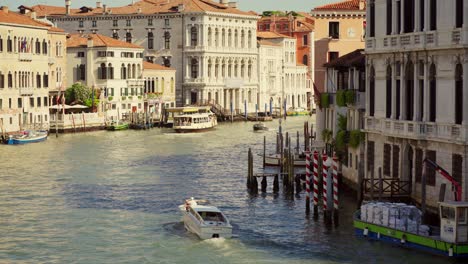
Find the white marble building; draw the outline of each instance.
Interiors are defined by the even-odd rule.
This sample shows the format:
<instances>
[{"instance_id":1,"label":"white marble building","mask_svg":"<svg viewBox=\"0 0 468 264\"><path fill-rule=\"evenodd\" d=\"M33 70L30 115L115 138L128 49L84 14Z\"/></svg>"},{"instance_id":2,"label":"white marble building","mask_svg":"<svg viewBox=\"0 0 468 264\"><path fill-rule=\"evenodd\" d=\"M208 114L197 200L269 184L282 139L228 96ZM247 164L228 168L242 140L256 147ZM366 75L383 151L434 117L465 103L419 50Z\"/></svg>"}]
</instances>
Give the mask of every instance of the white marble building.
<instances>
[{"instance_id":1,"label":"white marble building","mask_svg":"<svg viewBox=\"0 0 468 264\"><path fill-rule=\"evenodd\" d=\"M468 201L468 106L467 102L468 96L468 0L404 0L369 0L367 4L366 62L367 82L366 116L365 129L367 133L366 151L367 155L365 172L368 178L370 170L382 167L384 177L391 177L411 182L412 198L419 201L421 197L422 162L424 156L436 162L453 176L463 187L463 200ZM429 168L427 172L428 205L435 206L438 200L440 185L447 184L445 200L454 200L450 182Z\"/></svg>"},{"instance_id":2,"label":"white marble building","mask_svg":"<svg viewBox=\"0 0 468 264\"><path fill-rule=\"evenodd\" d=\"M71 1L67 0L63 7L36 5L31 8L22 6L19 12L26 13L36 12L38 17L46 17L60 27L71 33L97 33L143 46L145 49L144 56L148 60L177 69L176 86L176 100L178 105L197 103L203 103L210 100L228 109L232 103L235 110L243 109L242 95L251 94L251 102L248 107L254 111L254 106L258 101L258 51L256 44L257 15L239 10L236 3L223 0L217 2L210 0L133 1L130 5L119 7L110 7L98 1L95 7L82 7L78 9L71 9Z\"/></svg>"}]
</instances>

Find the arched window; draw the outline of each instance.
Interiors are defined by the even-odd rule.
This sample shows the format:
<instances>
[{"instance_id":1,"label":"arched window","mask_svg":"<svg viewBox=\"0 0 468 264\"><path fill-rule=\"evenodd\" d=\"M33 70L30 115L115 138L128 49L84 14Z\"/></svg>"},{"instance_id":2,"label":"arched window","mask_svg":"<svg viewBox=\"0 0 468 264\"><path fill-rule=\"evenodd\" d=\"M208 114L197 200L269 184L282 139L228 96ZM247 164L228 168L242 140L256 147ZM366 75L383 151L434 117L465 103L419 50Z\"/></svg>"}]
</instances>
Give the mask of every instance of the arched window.
<instances>
[{"instance_id":1,"label":"arched window","mask_svg":"<svg viewBox=\"0 0 468 264\"><path fill-rule=\"evenodd\" d=\"M175 90L175 83L174 78L171 77L171 93L173 94Z\"/></svg>"},{"instance_id":2,"label":"arched window","mask_svg":"<svg viewBox=\"0 0 468 264\"><path fill-rule=\"evenodd\" d=\"M238 32L236 28L234 31L234 47L236 47L237 49L238 45Z\"/></svg>"},{"instance_id":3,"label":"arched window","mask_svg":"<svg viewBox=\"0 0 468 264\"><path fill-rule=\"evenodd\" d=\"M48 54L48 45L46 41L44 39L43 42L42 46L43 52L41 52L45 55Z\"/></svg>"},{"instance_id":4,"label":"arched window","mask_svg":"<svg viewBox=\"0 0 468 264\"><path fill-rule=\"evenodd\" d=\"M306 55L304 55L302 61L302 62L304 65L308 65L308 56Z\"/></svg>"},{"instance_id":5,"label":"arched window","mask_svg":"<svg viewBox=\"0 0 468 264\"><path fill-rule=\"evenodd\" d=\"M405 77L406 85L406 103L405 101L406 107L406 120L410 121L413 120L414 112L414 64L410 60L407 64Z\"/></svg>"},{"instance_id":6,"label":"arched window","mask_svg":"<svg viewBox=\"0 0 468 264\"><path fill-rule=\"evenodd\" d=\"M7 52L12 52L13 50L13 44L11 39L9 35L8 37L7 42Z\"/></svg>"},{"instance_id":7,"label":"arched window","mask_svg":"<svg viewBox=\"0 0 468 264\"><path fill-rule=\"evenodd\" d=\"M244 78L245 76L245 62L243 59L241 62L241 77Z\"/></svg>"},{"instance_id":8,"label":"arched window","mask_svg":"<svg viewBox=\"0 0 468 264\"><path fill-rule=\"evenodd\" d=\"M165 82L164 78L161 78L161 93L165 94L164 93L165 87Z\"/></svg>"},{"instance_id":9,"label":"arched window","mask_svg":"<svg viewBox=\"0 0 468 264\"><path fill-rule=\"evenodd\" d=\"M248 34L248 48L252 48L252 33L249 29Z\"/></svg>"},{"instance_id":10,"label":"arched window","mask_svg":"<svg viewBox=\"0 0 468 264\"><path fill-rule=\"evenodd\" d=\"M8 88L12 88L13 86L13 76L11 72L9 72L8 75L7 79L9 80L7 80L8 84Z\"/></svg>"},{"instance_id":11,"label":"arched window","mask_svg":"<svg viewBox=\"0 0 468 264\"><path fill-rule=\"evenodd\" d=\"M127 32L126 35L126 42L128 43L132 43L132 36L131 32Z\"/></svg>"},{"instance_id":12,"label":"arched window","mask_svg":"<svg viewBox=\"0 0 468 264\"><path fill-rule=\"evenodd\" d=\"M154 49L154 34L152 32L148 32L148 49Z\"/></svg>"},{"instance_id":13,"label":"arched window","mask_svg":"<svg viewBox=\"0 0 468 264\"><path fill-rule=\"evenodd\" d=\"M99 70L98 78L101 79L107 79L107 68L105 63L101 63Z\"/></svg>"},{"instance_id":14,"label":"arched window","mask_svg":"<svg viewBox=\"0 0 468 264\"><path fill-rule=\"evenodd\" d=\"M244 30L241 30L241 48L245 48L245 34Z\"/></svg>"},{"instance_id":15,"label":"arched window","mask_svg":"<svg viewBox=\"0 0 468 264\"><path fill-rule=\"evenodd\" d=\"M193 46L197 46L198 38L198 31L197 27L193 26L192 28L191 26L191 44L192 48Z\"/></svg>"},{"instance_id":16,"label":"arched window","mask_svg":"<svg viewBox=\"0 0 468 264\"><path fill-rule=\"evenodd\" d=\"M219 41L219 32L217 27L215 30L215 35L214 46L217 47L218 47Z\"/></svg>"},{"instance_id":17,"label":"arched window","mask_svg":"<svg viewBox=\"0 0 468 264\"><path fill-rule=\"evenodd\" d=\"M462 64L458 63L455 68L455 123L458 124L462 124L464 116L463 115L463 95L464 97L463 90L463 69Z\"/></svg>"},{"instance_id":18,"label":"arched window","mask_svg":"<svg viewBox=\"0 0 468 264\"><path fill-rule=\"evenodd\" d=\"M195 79L196 78L198 78L198 60L194 58L194 59L191 60L191 77Z\"/></svg>"},{"instance_id":19,"label":"arched window","mask_svg":"<svg viewBox=\"0 0 468 264\"><path fill-rule=\"evenodd\" d=\"M227 43L228 47L232 47L232 33L231 29L228 29L228 45Z\"/></svg>"},{"instance_id":20,"label":"arched window","mask_svg":"<svg viewBox=\"0 0 468 264\"><path fill-rule=\"evenodd\" d=\"M137 78L136 73L136 65L134 64L132 64L132 79L136 79Z\"/></svg>"},{"instance_id":21,"label":"arched window","mask_svg":"<svg viewBox=\"0 0 468 264\"><path fill-rule=\"evenodd\" d=\"M44 73L43 78L43 86L44 88L48 88L49 86L49 77L47 73Z\"/></svg>"},{"instance_id":22,"label":"arched window","mask_svg":"<svg viewBox=\"0 0 468 264\"><path fill-rule=\"evenodd\" d=\"M371 66L369 76L369 106L370 104L369 111L369 116L373 117L375 112L375 71L373 66Z\"/></svg>"},{"instance_id":23,"label":"arched window","mask_svg":"<svg viewBox=\"0 0 468 264\"><path fill-rule=\"evenodd\" d=\"M164 48L166 49L170 49L170 40L171 36L170 32L166 31L164 34Z\"/></svg>"},{"instance_id":24,"label":"arched window","mask_svg":"<svg viewBox=\"0 0 468 264\"><path fill-rule=\"evenodd\" d=\"M229 60L228 63L228 77L231 78L232 76L232 60Z\"/></svg>"},{"instance_id":25,"label":"arched window","mask_svg":"<svg viewBox=\"0 0 468 264\"><path fill-rule=\"evenodd\" d=\"M114 79L114 69L111 63L109 63L107 69L107 79Z\"/></svg>"},{"instance_id":26,"label":"arched window","mask_svg":"<svg viewBox=\"0 0 468 264\"><path fill-rule=\"evenodd\" d=\"M387 66L386 75L386 118L391 118L392 108L392 69L390 65Z\"/></svg>"},{"instance_id":27,"label":"arched window","mask_svg":"<svg viewBox=\"0 0 468 264\"><path fill-rule=\"evenodd\" d=\"M41 75L38 73L37 72L36 79L36 86L37 88L41 88Z\"/></svg>"},{"instance_id":28,"label":"arched window","mask_svg":"<svg viewBox=\"0 0 468 264\"><path fill-rule=\"evenodd\" d=\"M113 34L112 38L113 36L113 38L118 40L119 39L119 35L117 31L114 31Z\"/></svg>"},{"instance_id":29,"label":"arched window","mask_svg":"<svg viewBox=\"0 0 468 264\"><path fill-rule=\"evenodd\" d=\"M248 68L248 78L251 78L252 76L252 61L249 61Z\"/></svg>"},{"instance_id":30,"label":"arched window","mask_svg":"<svg viewBox=\"0 0 468 264\"><path fill-rule=\"evenodd\" d=\"M219 59L216 59L215 68L215 77L218 78L219 76Z\"/></svg>"},{"instance_id":31,"label":"arched window","mask_svg":"<svg viewBox=\"0 0 468 264\"><path fill-rule=\"evenodd\" d=\"M210 26L208 29L208 46L212 46L212 30Z\"/></svg>"},{"instance_id":32,"label":"arched window","mask_svg":"<svg viewBox=\"0 0 468 264\"><path fill-rule=\"evenodd\" d=\"M122 64L121 67L121 79L127 79L127 72L125 64Z\"/></svg>"},{"instance_id":33,"label":"arched window","mask_svg":"<svg viewBox=\"0 0 468 264\"><path fill-rule=\"evenodd\" d=\"M41 44L39 40L40 39L36 39L35 48L35 52L36 54L40 54L41 52Z\"/></svg>"},{"instance_id":34,"label":"arched window","mask_svg":"<svg viewBox=\"0 0 468 264\"><path fill-rule=\"evenodd\" d=\"M437 111L436 102L437 104L436 95L437 86L436 73L437 75L436 67L434 63L432 63L430 67L429 74L429 86L430 84L429 91L429 108L430 106L429 113L429 121L431 122L435 122L436 120L436 109Z\"/></svg>"},{"instance_id":35,"label":"arched window","mask_svg":"<svg viewBox=\"0 0 468 264\"><path fill-rule=\"evenodd\" d=\"M208 61L208 77L210 77L213 75L211 74L212 68L212 62L210 58Z\"/></svg>"},{"instance_id":36,"label":"arched window","mask_svg":"<svg viewBox=\"0 0 468 264\"><path fill-rule=\"evenodd\" d=\"M226 33L224 27L222 30L222 39L221 37L222 41L222 47L225 47L226 45Z\"/></svg>"},{"instance_id":37,"label":"arched window","mask_svg":"<svg viewBox=\"0 0 468 264\"><path fill-rule=\"evenodd\" d=\"M235 61L234 68L234 77L238 77L238 63L239 62Z\"/></svg>"},{"instance_id":38,"label":"arched window","mask_svg":"<svg viewBox=\"0 0 468 264\"><path fill-rule=\"evenodd\" d=\"M3 52L3 39L1 35L0 38L0 52Z\"/></svg>"}]
</instances>

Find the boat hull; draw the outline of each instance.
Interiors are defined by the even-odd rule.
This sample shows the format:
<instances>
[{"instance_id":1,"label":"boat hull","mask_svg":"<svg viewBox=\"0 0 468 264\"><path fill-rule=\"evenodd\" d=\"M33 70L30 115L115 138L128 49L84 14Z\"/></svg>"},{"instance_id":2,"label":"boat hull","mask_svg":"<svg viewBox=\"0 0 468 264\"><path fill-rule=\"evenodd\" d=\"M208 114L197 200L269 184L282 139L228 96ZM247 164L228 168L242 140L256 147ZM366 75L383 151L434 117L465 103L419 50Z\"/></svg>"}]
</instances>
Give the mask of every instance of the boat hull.
<instances>
[{"instance_id":1,"label":"boat hull","mask_svg":"<svg viewBox=\"0 0 468 264\"><path fill-rule=\"evenodd\" d=\"M114 125L107 128L108 131L112 131L127 130L129 127L129 125L127 124L123 125Z\"/></svg>"},{"instance_id":2,"label":"boat hull","mask_svg":"<svg viewBox=\"0 0 468 264\"><path fill-rule=\"evenodd\" d=\"M354 221L355 235L362 237L366 237L372 240L378 240L408 248L412 248L443 256L449 256L459 258L468 258L468 244L463 244L459 245L443 241L435 237L425 236L407 232L400 230L365 222L355 218ZM450 253L450 248L452 248L453 253Z\"/></svg>"},{"instance_id":3,"label":"boat hull","mask_svg":"<svg viewBox=\"0 0 468 264\"><path fill-rule=\"evenodd\" d=\"M44 135L43 135L31 138L19 139L12 138L7 140L7 144L12 145L19 145L33 143L41 142L46 140L48 135L46 134Z\"/></svg>"},{"instance_id":4,"label":"boat hull","mask_svg":"<svg viewBox=\"0 0 468 264\"><path fill-rule=\"evenodd\" d=\"M214 129L214 127L209 127L205 128L174 128L174 130L178 133L196 133L209 131Z\"/></svg>"},{"instance_id":5,"label":"boat hull","mask_svg":"<svg viewBox=\"0 0 468 264\"><path fill-rule=\"evenodd\" d=\"M232 238L232 226L228 225L220 226L214 225L212 226L201 223L192 216L186 212L183 206L178 207L182 213L182 221L184 222L184 226L186 230L198 236L202 240L214 238Z\"/></svg>"}]
</instances>

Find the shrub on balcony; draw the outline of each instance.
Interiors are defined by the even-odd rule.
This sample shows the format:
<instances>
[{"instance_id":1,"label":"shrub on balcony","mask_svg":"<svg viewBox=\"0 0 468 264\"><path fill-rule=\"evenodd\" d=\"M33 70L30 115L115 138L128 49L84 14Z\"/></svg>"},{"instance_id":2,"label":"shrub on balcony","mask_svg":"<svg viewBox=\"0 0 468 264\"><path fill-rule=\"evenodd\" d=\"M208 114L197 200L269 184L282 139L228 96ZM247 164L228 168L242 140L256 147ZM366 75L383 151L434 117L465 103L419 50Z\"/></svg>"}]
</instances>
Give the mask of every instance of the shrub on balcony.
<instances>
[{"instance_id":1,"label":"shrub on balcony","mask_svg":"<svg viewBox=\"0 0 468 264\"><path fill-rule=\"evenodd\" d=\"M345 101L346 105L354 105L355 103L355 92L352 90L346 90L345 95Z\"/></svg>"},{"instance_id":2,"label":"shrub on balcony","mask_svg":"<svg viewBox=\"0 0 468 264\"><path fill-rule=\"evenodd\" d=\"M108 101L112 101L113 100L113 96L109 96L108 99Z\"/></svg>"},{"instance_id":3,"label":"shrub on balcony","mask_svg":"<svg viewBox=\"0 0 468 264\"><path fill-rule=\"evenodd\" d=\"M138 99L141 100L142 98L142 96L138 96Z\"/></svg>"},{"instance_id":4,"label":"shrub on balcony","mask_svg":"<svg viewBox=\"0 0 468 264\"><path fill-rule=\"evenodd\" d=\"M345 90L338 90L336 93L336 104L340 107L342 107L346 106Z\"/></svg>"},{"instance_id":5,"label":"shrub on balcony","mask_svg":"<svg viewBox=\"0 0 468 264\"><path fill-rule=\"evenodd\" d=\"M338 130L335 140L335 147L337 151L343 151L347 148L346 147L348 140L348 132L345 130L340 130L339 132Z\"/></svg>"},{"instance_id":6,"label":"shrub on balcony","mask_svg":"<svg viewBox=\"0 0 468 264\"><path fill-rule=\"evenodd\" d=\"M349 145L350 147L355 149L363 142L365 138L365 134L362 131L358 130L353 130L350 132L349 141Z\"/></svg>"},{"instance_id":7,"label":"shrub on balcony","mask_svg":"<svg viewBox=\"0 0 468 264\"><path fill-rule=\"evenodd\" d=\"M332 131L328 129L324 129L322 132L322 139L325 143L329 143L331 141L333 134L333 132Z\"/></svg>"},{"instance_id":8,"label":"shrub on balcony","mask_svg":"<svg viewBox=\"0 0 468 264\"><path fill-rule=\"evenodd\" d=\"M328 108L330 104L330 100L329 95L328 93L322 93L321 95L321 99L320 106L323 108Z\"/></svg>"},{"instance_id":9,"label":"shrub on balcony","mask_svg":"<svg viewBox=\"0 0 468 264\"><path fill-rule=\"evenodd\" d=\"M122 96L122 101L124 101L128 98L126 96Z\"/></svg>"},{"instance_id":10,"label":"shrub on balcony","mask_svg":"<svg viewBox=\"0 0 468 264\"><path fill-rule=\"evenodd\" d=\"M341 130L346 131L347 129L347 117L341 114L338 114L338 130Z\"/></svg>"}]
</instances>

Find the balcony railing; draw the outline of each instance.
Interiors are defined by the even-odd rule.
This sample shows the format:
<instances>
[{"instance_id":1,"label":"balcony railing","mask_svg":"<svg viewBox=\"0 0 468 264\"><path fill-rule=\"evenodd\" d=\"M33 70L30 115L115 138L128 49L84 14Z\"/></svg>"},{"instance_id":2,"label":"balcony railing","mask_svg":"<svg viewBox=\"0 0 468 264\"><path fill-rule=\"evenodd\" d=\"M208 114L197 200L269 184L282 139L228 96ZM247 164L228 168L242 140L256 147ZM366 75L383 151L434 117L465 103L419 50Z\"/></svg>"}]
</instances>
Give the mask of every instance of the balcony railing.
<instances>
[{"instance_id":1,"label":"balcony railing","mask_svg":"<svg viewBox=\"0 0 468 264\"><path fill-rule=\"evenodd\" d=\"M32 55L31 53L19 53L19 60L22 61L32 61L33 56Z\"/></svg>"},{"instance_id":2,"label":"balcony railing","mask_svg":"<svg viewBox=\"0 0 468 264\"><path fill-rule=\"evenodd\" d=\"M21 96L29 96L33 95L34 91L34 88L32 87L28 87L26 88L20 88L19 91Z\"/></svg>"},{"instance_id":3,"label":"balcony railing","mask_svg":"<svg viewBox=\"0 0 468 264\"><path fill-rule=\"evenodd\" d=\"M395 137L417 139L436 139L448 141L462 141L464 142L468 140L467 127L461 125L414 121L407 121L387 119L379 119L371 117L366 118L365 128L367 131L378 132L384 135Z\"/></svg>"},{"instance_id":4,"label":"balcony railing","mask_svg":"<svg viewBox=\"0 0 468 264\"><path fill-rule=\"evenodd\" d=\"M133 87L133 88L135 87L140 88L144 86L144 79L127 79L127 87Z\"/></svg>"}]
</instances>

